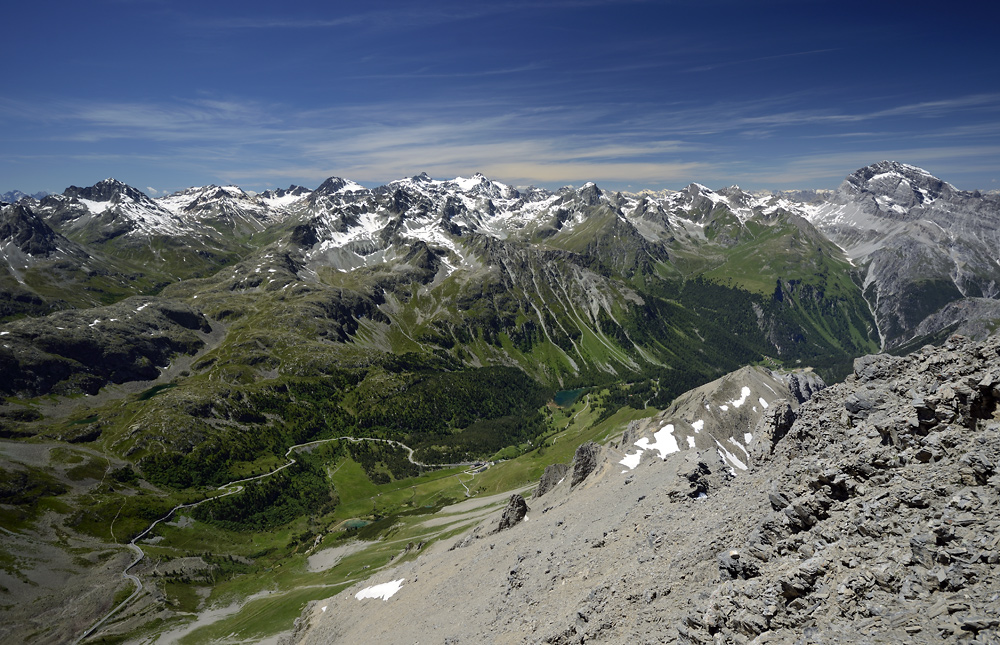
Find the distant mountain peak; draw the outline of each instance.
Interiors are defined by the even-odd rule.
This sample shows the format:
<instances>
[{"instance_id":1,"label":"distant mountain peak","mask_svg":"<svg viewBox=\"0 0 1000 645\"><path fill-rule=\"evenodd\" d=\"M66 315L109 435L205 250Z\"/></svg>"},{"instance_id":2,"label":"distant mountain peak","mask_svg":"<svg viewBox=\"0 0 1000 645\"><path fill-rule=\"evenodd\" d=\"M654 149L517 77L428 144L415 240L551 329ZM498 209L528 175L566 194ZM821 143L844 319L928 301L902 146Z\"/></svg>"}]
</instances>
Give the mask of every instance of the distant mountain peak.
<instances>
[{"instance_id":1,"label":"distant mountain peak","mask_svg":"<svg viewBox=\"0 0 1000 645\"><path fill-rule=\"evenodd\" d=\"M884 212L893 212L897 216L907 212L914 207L932 203L944 195L956 192L954 186L936 177L927 171L919 167L895 161L884 160L859 169L846 178L839 191L847 196L865 194L874 196L880 210Z\"/></svg>"},{"instance_id":2,"label":"distant mountain peak","mask_svg":"<svg viewBox=\"0 0 1000 645\"><path fill-rule=\"evenodd\" d=\"M492 180L480 172L476 172L471 178L457 177L449 183L457 185L462 192L469 193L493 199L499 198L506 199L516 198L519 194L517 190L505 184Z\"/></svg>"},{"instance_id":3,"label":"distant mountain peak","mask_svg":"<svg viewBox=\"0 0 1000 645\"><path fill-rule=\"evenodd\" d=\"M136 202L151 202L150 198L143 192L114 178L107 178L89 187L70 186L63 192L63 196L79 199L84 199L95 202L119 202L123 199Z\"/></svg>"},{"instance_id":4,"label":"distant mountain peak","mask_svg":"<svg viewBox=\"0 0 1000 645\"><path fill-rule=\"evenodd\" d=\"M26 198L30 199L39 200L49 195L47 192L42 191L31 194L28 194L16 189L0 194L0 202L12 203L16 203Z\"/></svg>"},{"instance_id":5,"label":"distant mountain peak","mask_svg":"<svg viewBox=\"0 0 1000 645\"><path fill-rule=\"evenodd\" d=\"M266 199L284 197L289 195L294 196L303 196L311 192L310 189L294 184L290 184L288 188L281 188L265 190L265 191L259 194Z\"/></svg>"},{"instance_id":6,"label":"distant mountain peak","mask_svg":"<svg viewBox=\"0 0 1000 645\"><path fill-rule=\"evenodd\" d=\"M579 189L578 193L587 205L594 205L599 202L603 192L594 182L587 182L584 186Z\"/></svg>"},{"instance_id":7,"label":"distant mountain peak","mask_svg":"<svg viewBox=\"0 0 1000 645\"><path fill-rule=\"evenodd\" d=\"M349 179L333 176L323 182L313 193L318 196L323 195L332 195L347 192L351 192L364 190L364 187Z\"/></svg>"},{"instance_id":8,"label":"distant mountain peak","mask_svg":"<svg viewBox=\"0 0 1000 645\"><path fill-rule=\"evenodd\" d=\"M929 172L916 166L895 161L884 160L859 169L846 178L847 182L859 187L867 186L871 182L886 178L899 179L904 179L909 182L920 185L949 185L944 182Z\"/></svg>"}]
</instances>

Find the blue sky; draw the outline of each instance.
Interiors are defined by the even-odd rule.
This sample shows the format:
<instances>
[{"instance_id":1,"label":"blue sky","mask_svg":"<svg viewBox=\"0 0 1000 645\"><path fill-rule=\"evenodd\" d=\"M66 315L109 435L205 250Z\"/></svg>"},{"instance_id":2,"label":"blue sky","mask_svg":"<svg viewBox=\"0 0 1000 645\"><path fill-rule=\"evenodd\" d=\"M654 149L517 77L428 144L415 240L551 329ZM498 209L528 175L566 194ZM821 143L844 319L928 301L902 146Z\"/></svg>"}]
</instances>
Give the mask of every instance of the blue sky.
<instances>
[{"instance_id":1,"label":"blue sky","mask_svg":"<svg viewBox=\"0 0 1000 645\"><path fill-rule=\"evenodd\" d=\"M150 0L39 1L8 3L0 49L0 190L54 191L113 176L155 195L194 185L233 182L251 191L297 183L311 187L336 174L371 186L424 171L440 179L480 172L509 184L554 187L593 181L608 189L679 188L694 180L715 187L737 183L746 188L832 188L858 167L886 158L913 163L964 189L1000 189L1000 39L987 3L954 3L687 0L635 2L588 0L504 2L294 2Z\"/></svg>"}]
</instances>

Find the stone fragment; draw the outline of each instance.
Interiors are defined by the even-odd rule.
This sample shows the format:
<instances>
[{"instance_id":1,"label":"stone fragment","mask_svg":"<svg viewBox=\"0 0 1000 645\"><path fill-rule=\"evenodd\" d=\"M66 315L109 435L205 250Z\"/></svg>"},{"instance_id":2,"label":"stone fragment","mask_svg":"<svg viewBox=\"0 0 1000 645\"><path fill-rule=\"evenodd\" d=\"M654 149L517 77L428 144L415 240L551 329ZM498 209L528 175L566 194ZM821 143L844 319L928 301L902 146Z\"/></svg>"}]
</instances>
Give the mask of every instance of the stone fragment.
<instances>
[{"instance_id":1,"label":"stone fragment","mask_svg":"<svg viewBox=\"0 0 1000 645\"><path fill-rule=\"evenodd\" d=\"M936 551L933 546L935 543L935 539L932 535L926 534L913 536L909 541L913 560L925 567L932 567L935 561Z\"/></svg>"}]
</instances>

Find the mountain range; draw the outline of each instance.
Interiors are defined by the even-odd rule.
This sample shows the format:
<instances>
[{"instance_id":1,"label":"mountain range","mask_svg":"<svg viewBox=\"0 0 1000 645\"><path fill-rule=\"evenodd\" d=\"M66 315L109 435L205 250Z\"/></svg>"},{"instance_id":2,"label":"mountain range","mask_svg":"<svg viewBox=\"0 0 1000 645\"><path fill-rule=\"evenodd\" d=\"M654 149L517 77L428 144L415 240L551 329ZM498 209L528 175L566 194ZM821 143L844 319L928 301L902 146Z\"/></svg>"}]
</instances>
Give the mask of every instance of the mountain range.
<instances>
[{"instance_id":1,"label":"mountain range","mask_svg":"<svg viewBox=\"0 0 1000 645\"><path fill-rule=\"evenodd\" d=\"M313 190L297 186L252 195L235 186L203 186L155 199L115 179L38 198L21 195L0 207L0 469L10 485L0 490L2 527L36 546L6 550L8 560L35 564L0 570L0 603L20 617L17 594L29 594L37 611L20 635L58 643L109 608L116 580L81 615L53 632L39 621L65 618L66 582L23 572L55 567L81 577L118 563L108 545L133 539L175 505L195 503L220 486L281 467L290 449L312 442L335 442L329 458L357 465L356 480L341 483L314 455L260 484L253 493L207 504L190 516L201 543L261 567L279 567L305 548L288 533L320 535L319 517L384 526L419 509L401 503L379 512L377 499L416 477L468 463L509 461L483 475L497 493L534 479L566 446L558 437L609 439L629 424L679 404L691 391L748 365L780 374L811 367L810 376L765 381L791 396L847 377L859 356L881 351L902 354L960 333L981 340L1000 322L999 194L960 190L914 166L886 161L853 172L837 190L748 193L735 186L714 190L694 183L679 191L607 192L592 183L553 191L509 186L481 175L440 181L423 174L371 188L334 176ZM718 453L728 469L747 463L749 440L740 440L759 418L742 418L738 425L704 435L688 421L674 423L678 445ZM145 607L122 621L124 632L201 605L180 584L214 585L189 572L164 582ZM771 397L760 386L724 395L763 414ZM163 562L201 554L174 545L168 531L158 553ZM251 571L199 556L230 582ZM266 553L246 540L255 531L278 541ZM67 548L91 555L73 561Z\"/></svg>"}]
</instances>

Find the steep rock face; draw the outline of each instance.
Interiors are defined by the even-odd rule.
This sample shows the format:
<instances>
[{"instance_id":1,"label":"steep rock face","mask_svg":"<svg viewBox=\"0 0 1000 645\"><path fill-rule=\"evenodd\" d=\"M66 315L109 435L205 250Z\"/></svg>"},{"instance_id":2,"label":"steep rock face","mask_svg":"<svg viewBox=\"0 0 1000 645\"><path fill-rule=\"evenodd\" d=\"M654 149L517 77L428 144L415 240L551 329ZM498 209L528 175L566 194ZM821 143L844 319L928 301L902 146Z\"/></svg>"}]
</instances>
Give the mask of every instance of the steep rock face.
<instances>
[{"instance_id":1,"label":"steep rock face","mask_svg":"<svg viewBox=\"0 0 1000 645\"><path fill-rule=\"evenodd\" d=\"M119 289L127 294L138 287L130 283L131 274L126 268L90 253L83 247L55 231L35 211L30 201L26 200L21 203L3 206L0 210L0 320L19 315L44 315L69 306L91 306L103 300L106 292Z\"/></svg>"},{"instance_id":2,"label":"steep rock face","mask_svg":"<svg viewBox=\"0 0 1000 645\"><path fill-rule=\"evenodd\" d=\"M811 371L798 371L788 374L785 378L788 385L789 392L799 404L803 403L811 398L815 394L826 387L821 377Z\"/></svg>"},{"instance_id":3,"label":"steep rock face","mask_svg":"<svg viewBox=\"0 0 1000 645\"><path fill-rule=\"evenodd\" d=\"M902 219L919 219L919 212L913 211L915 207L930 204L939 199L947 199L955 197L959 192L953 186L914 166L891 161L882 161L860 169L848 176L840 189L841 194L853 197L871 212L880 212L887 215L896 214Z\"/></svg>"},{"instance_id":4,"label":"steep rock face","mask_svg":"<svg viewBox=\"0 0 1000 645\"><path fill-rule=\"evenodd\" d=\"M407 579L400 591L385 603L358 602L350 590L308 609L294 643L350 642L362 638L396 643L427 639L505 643L662 642L704 643L798 643L806 632L814 642L994 642L998 635L1000 605L994 580L1000 572L1000 521L993 511L1000 500L1000 370L1000 339L977 344L955 336L940 349L929 348L905 358L878 356L860 359L850 380L819 391L792 414L791 407L771 406L763 422L776 430L770 460L698 496L668 494L675 482L714 476L713 468L692 450L660 460L645 459L628 475L605 469L599 479L583 487L558 486L543 497L529 522L454 552L430 551L416 561L378 575L380 579Z\"/></svg>"},{"instance_id":5,"label":"steep rock face","mask_svg":"<svg viewBox=\"0 0 1000 645\"><path fill-rule=\"evenodd\" d=\"M57 234L28 208L21 205L10 205L0 209L0 245L10 242L24 254L32 256L46 256L58 250L57 239Z\"/></svg>"},{"instance_id":6,"label":"steep rock face","mask_svg":"<svg viewBox=\"0 0 1000 645\"><path fill-rule=\"evenodd\" d=\"M992 334L1000 322L1000 300L988 298L963 298L949 303L923 320L917 327L914 333L915 337L929 340L936 336L956 334L979 339L983 339Z\"/></svg>"}]
</instances>

